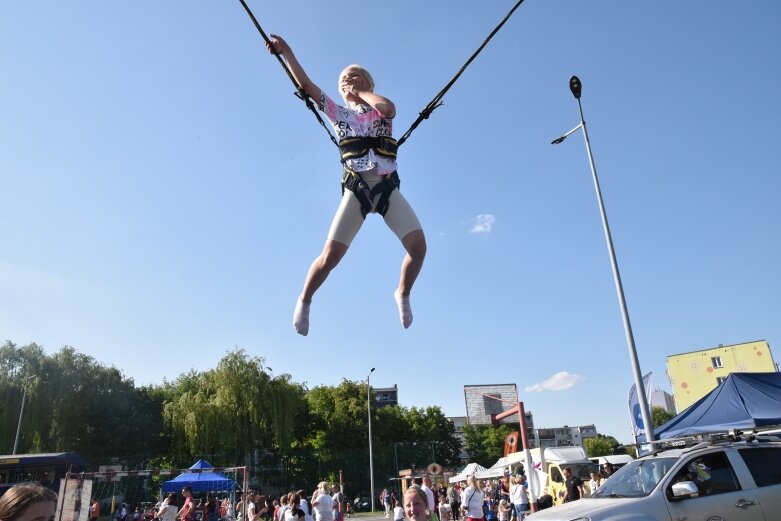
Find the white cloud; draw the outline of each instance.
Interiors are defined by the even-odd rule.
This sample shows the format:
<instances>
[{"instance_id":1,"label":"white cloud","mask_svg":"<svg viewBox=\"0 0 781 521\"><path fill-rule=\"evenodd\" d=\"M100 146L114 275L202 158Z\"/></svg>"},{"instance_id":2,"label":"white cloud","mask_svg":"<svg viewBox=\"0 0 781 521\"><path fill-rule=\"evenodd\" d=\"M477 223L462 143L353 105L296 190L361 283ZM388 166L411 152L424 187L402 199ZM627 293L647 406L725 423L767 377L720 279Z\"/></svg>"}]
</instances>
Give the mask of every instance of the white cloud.
<instances>
[{"instance_id":1,"label":"white cloud","mask_svg":"<svg viewBox=\"0 0 781 521\"><path fill-rule=\"evenodd\" d=\"M561 371L542 382L529 386L524 389L527 392L560 391L568 389L572 387L584 378L582 375L572 374L565 371Z\"/></svg>"},{"instance_id":2,"label":"white cloud","mask_svg":"<svg viewBox=\"0 0 781 521\"><path fill-rule=\"evenodd\" d=\"M469 233L490 233L493 225L495 221L495 217L490 214L480 214L476 216L474 224L472 228L470 229Z\"/></svg>"}]
</instances>

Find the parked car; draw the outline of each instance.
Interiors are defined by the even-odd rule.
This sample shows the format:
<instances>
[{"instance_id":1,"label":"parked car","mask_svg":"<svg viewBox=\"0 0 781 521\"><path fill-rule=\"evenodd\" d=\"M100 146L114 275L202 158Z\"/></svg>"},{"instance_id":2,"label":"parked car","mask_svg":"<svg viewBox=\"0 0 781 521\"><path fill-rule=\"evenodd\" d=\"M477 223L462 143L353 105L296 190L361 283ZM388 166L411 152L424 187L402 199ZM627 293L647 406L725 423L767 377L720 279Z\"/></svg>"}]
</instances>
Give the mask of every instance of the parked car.
<instances>
[{"instance_id":1,"label":"parked car","mask_svg":"<svg viewBox=\"0 0 781 521\"><path fill-rule=\"evenodd\" d=\"M371 505L370 498L359 495L353 500L353 508L355 512L367 512L371 510Z\"/></svg>"},{"instance_id":2,"label":"parked car","mask_svg":"<svg viewBox=\"0 0 781 521\"><path fill-rule=\"evenodd\" d=\"M741 521L776 521L781 511L781 440L776 437L749 437L743 440L730 439L710 441L677 441L677 447L664 448L626 464L613 475L590 497L534 513L530 518L535 521L605 521L619 519L630 519L634 521L720 520Z\"/></svg>"}]
</instances>

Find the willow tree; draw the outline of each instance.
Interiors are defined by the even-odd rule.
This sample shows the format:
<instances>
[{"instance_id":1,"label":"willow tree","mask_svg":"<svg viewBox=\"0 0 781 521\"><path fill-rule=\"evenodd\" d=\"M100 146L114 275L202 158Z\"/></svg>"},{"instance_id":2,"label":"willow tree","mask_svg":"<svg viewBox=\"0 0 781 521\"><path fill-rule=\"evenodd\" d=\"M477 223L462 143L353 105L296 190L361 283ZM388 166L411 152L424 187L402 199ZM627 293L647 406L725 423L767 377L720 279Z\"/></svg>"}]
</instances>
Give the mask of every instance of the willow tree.
<instances>
[{"instance_id":1,"label":"willow tree","mask_svg":"<svg viewBox=\"0 0 781 521\"><path fill-rule=\"evenodd\" d=\"M288 375L274 376L262 358L248 356L244 350L238 349L227 354L214 369L201 373L189 373L173 383L175 396L164 404L163 413L166 423L171 427L175 445L181 451L196 455L208 455L216 462L223 461L228 464L240 464L247 455L258 449L273 450L284 450L290 445L296 419L303 406L303 387L292 382Z\"/></svg>"},{"instance_id":2,"label":"willow tree","mask_svg":"<svg viewBox=\"0 0 781 521\"><path fill-rule=\"evenodd\" d=\"M162 425L159 403L150 400L145 392L136 388L132 379L126 378L117 368L104 366L91 357L78 352L67 345L49 357L36 343L20 347L8 342L0 347L0 425L17 425L22 398L25 388L27 396L20 431L18 453L76 451L93 466L107 463L109 459L118 458L124 464L140 464L161 448L157 442ZM0 450L6 446L11 450L15 429L0 429Z\"/></svg>"},{"instance_id":3,"label":"willow tree","mask_svg":"<svg viewBox=\"0 0 781 521\"><path fill-rule=\"evenodd\" d=\"M19 347L11 342L7 342L0 347L0 425L9 427L0 429L0 452L12 451L23 394L27 391L27 413L23 418L23 424L25 428L21 431L21 440L18 452L24 452L31 449L38 448L33 446L33 439L40 439L42 430L38 421L31 420L33 415L39 416L36 409L30 407L29 401L37 391L39 380L34 376L41 373L41 366L45 358L44 350L35 344Z\"/></svg>"}]
</instances>

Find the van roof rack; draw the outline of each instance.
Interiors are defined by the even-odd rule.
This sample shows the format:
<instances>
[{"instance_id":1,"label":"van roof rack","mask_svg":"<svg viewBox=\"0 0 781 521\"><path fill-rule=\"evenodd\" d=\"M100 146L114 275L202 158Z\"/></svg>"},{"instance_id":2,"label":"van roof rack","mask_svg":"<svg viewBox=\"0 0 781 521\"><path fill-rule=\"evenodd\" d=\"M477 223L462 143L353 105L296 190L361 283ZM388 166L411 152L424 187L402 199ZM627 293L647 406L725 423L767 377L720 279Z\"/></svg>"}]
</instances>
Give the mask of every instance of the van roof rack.
<instances>
[{"instance_id":1,"label":"van roof rack","mask_svg":"<svg viewBox=\"0 0 781 521\"><path fill-rule=\"evenodd\" d=\"M677 449L686 449L687 452L693 449L720 443L738 442L742 441L749 442L777 442L781 441L781 437L776 433L771 433L765 434L760 431L754 431L747 433L736 429L726 431L714 432L676 438L657 440L651 442L640 444L630 444L622 445L622 447L638 447L642 445L646 446L650 445L654 448L643 455L654 455L668 450Z\"/></svg>"}]
</instances>

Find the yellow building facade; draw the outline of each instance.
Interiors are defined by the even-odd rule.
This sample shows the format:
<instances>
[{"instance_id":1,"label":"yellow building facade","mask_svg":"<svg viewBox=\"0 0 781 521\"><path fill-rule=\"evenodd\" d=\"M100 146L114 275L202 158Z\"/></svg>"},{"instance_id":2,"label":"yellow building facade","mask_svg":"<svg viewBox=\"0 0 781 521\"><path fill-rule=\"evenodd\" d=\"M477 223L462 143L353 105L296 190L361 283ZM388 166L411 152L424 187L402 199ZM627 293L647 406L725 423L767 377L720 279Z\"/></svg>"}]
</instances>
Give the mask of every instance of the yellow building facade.
<instances>
[{"instance_id":1,"label":"yellow building facade","mask_svg":"<svg viewBox=\"0 0 781 521\"><path fill-rule=\"evenodd\" d=\"M762 340L738 344L718 347L668 356L666 362L668 375L673 393L676 409L678 414L717 387L732 372L777 372L768 341Z\"/></svg>"}]
</instances>

